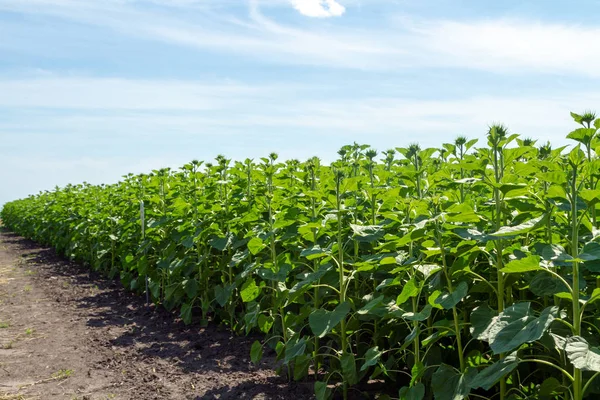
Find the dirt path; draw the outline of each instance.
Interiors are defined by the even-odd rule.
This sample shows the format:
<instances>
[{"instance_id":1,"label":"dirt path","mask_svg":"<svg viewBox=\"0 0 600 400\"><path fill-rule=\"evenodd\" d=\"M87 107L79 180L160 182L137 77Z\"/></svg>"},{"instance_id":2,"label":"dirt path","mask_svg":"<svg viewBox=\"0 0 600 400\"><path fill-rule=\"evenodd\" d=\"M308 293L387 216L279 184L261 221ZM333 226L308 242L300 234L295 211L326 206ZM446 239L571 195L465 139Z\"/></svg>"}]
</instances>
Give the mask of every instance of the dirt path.
<instances>
[{"instance_id":1,"label":"dirt path","mask_svg":"<svg viewBox=\"0 0 600 400\"><path fill-rule=\"evenodd\" d=\"M312 384L289 384L273 372L268 359L258 368L249 362L249 350L254 338L238 337L214 327L203 329L197 326L186 327L171 314L163 310L148 309L141 298L126 292L118 283L89 272L86 268L61 260L53 251L7 232L0 232L0 400L17 399L303 399L312 398Z\"/></svg>"}]
</instances>

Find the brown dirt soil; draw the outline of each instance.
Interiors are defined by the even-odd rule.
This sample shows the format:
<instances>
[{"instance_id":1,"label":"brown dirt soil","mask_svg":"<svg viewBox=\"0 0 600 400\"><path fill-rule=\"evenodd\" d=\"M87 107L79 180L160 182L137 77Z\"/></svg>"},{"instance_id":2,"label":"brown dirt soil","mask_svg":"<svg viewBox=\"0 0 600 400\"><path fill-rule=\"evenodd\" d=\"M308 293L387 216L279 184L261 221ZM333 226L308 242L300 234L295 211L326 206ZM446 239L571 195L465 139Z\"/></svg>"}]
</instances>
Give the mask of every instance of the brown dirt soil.
<instances>
[{"instance_id":1,"label":"brown dirt soil","mask_svg":"<svg viewBox=\"0 0 600 400\"><path fill-rule=\"evenodd\" d=\"M239 337L217 327L201 328L197 325L186 326L167 310L146 307L142 298L125 291L117 281L109 280L82 267L59 258L54 251L4 231L0 231L0 400L17 399L249 399L312 399L312 383L290 383L275 374L272 356L258 366L253 366L249 359L250 347L255 338Z\"/></svg>"}]
</instances>

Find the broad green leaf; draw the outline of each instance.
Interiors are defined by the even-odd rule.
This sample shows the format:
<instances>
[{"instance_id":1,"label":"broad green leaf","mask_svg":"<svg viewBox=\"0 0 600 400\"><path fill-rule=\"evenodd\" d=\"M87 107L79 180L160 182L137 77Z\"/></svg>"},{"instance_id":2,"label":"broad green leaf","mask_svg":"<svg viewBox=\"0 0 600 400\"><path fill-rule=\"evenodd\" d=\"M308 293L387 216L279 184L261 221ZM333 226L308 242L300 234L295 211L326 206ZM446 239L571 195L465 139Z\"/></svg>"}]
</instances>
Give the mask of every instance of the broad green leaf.
<instances>
[{"instance_id":1,"label":"broad green leaf","mask_svg":"<svg viewBox=\"0 0 600 400\"><path fill-rule=\"evenodd\" d=\"M518 347L525 343L530 343L540 339L554 320L558 312L558 307L552 306L543 310L538 318L529 316L525 316L509 324L501 329L491 340L490 346L495 354L505 353Z\"/></svg>"},{"instance_id":2,"label":"broad green leaf","mask_svg":"<svg viewBox=\"0 0 600 400\"><path fill-rule=\"evenodd\" d=\"M544 213L542 216L535 218L518 225L514 226L506 226L501 228L497 231L488 235L494 238L502 238L512 236L516 236L524 234L534 230L545 225L548 215Z\"/></svg>"},{"instance_id":3,"label":"broad green leaf","mask_svg":"<svg viewBox=\"0 0 600 400\"><path fill-rule=\"evenodd\" d=\"M579 254L579 258L585 261L591 261L600 260L600 244L595 242L590 242L584 245L582 252Z\"/></svg>"},{"instance_id":4,"label":"broad green leaf","mask_svg":"<svg viewBox=\"0 0 600 400\"><path fill-rule=\"evenodd\" d=\"M411 321L423 321L427 319L431 314L432 310L432 306L428 304L421 311L416 313L412 312L407 312L403 314L402 313L402 318Z\"/></svg>"},{"instance_id":5,"label":"broad green leaf","mask_svg":"<svg viewBox=\"0 0 600 400\"><path fill-rule=\"evenodd\" d=\"M320 246L316 245L312 247L302 250L300 256L305 257L310 260L318 258L329 255L329 251L320 247Z\"/></svg>"},{"instance_id":6,"label":"broad green leaf","mask_svg":"<svg viewBox=\"0 0 600 400\"><path fill-rule=\"evenodd\" d=\"M376 346L371 348L366 352L365 356L365 360L363 364L360 369L361 372L365 370L371 366L376 365L378 361L383 352L379 350L378 346Z\"/></svg>"},{"instance_id":7,"label":"broad green leaf","mask_svg":"<svg viewBox=\"0 0 600 400\"><path fill-rule=\"evenodd\" d=\"M298 338L296 339L290 339L285 346L285 352L284 363L288 364L287 363L296 357L304 354L306 347L306 340L303 338Z\"/></svg>"},{"instance_id":8,"label":"broad green leaf","mask_svg":"<svg viewBox=\"0 0 600 400\"><path fill-rule=\"evenodd\" d=\"M272 326L273 326L274 320L272 316L267 316L261 313L258 317L257 321L259 328L262 332L267 333L271 330Z\"/></svg>"},{"instance_id":9,"label":"broad green leaf","mask_svg":"<svg viewBox=\"0 0 600 400\"><path fill-rule=\"evenodd\" d=\"M184 303L181 307L181 309L180 316L185 324L188 325L192 322L192 303Z\"/></svg>"},{"instance_id":10,"label":"broad green leaf","mask_svg":"<svg viewBox=\"0 0 600 400\"><path fill-rule=\"evenodd\" d=\"M260 288L256 284L255 279L248 279L242 286L240 291L240 295L243 302L250 302L256 299L260 294Z\"/></svg>"},{"instance_id":11,"label":"broad green leaf","mask_svg":"<svg viewBox=\"0 0 600 400\"><path fill-rule=\"evenodd\" d=\"M600 348L590 348L588 342L582 337L578 336L568 337L566 341L565 351L570 361L575 367L584 371L591 371L600 372Z\"/></svg>"},{"instance_id":12,"label":"broad green leaf","mask_svg":"<svg viewBox=\"0 0 600 400\"><path fill-rule=\"evenodd\" d=\"M470 316L471 326L470 331L472 335L475 339L483 340L487 340L487 329L490 325L492 321L498 314L493 310L486 304L483 305L476 307L472 312Z\"/></svg>"},{"instance_id":13,"label":"broad green leaf","mask_svg":"<svg viewBox=\"0 0 600 400\"><path fill-rule=\"evenodd\" d=\"M194 245L194 237L192 236L187 236L181 242L184 247L188 249L193 247Z\"/></svg>"},{"instance_id":14,"label":"broad green leaf","mask_svg":"<svg viewBox=\"0 0 600 400\"><path fill-rule=\"evenodd\" d=\"M519 362L516 351L500 360L480 371L474 378L471 383L471 389L483 388L485 390L489 390L501 379L513 371L518 366Z\"/></svg>"},{"instance_id":15,"label":"broad green leaf","mask_svg":"<svg viewBox=\"0 0 600 400\"><path fill-rule=\"evenodd\" d=\"M488 342L492 342L496 336L503 328L516 321L529 315L530 303L526 302L514 304L506 308L502 313L497 316L494 316L489 322L487 326L483 326L486 310L481 310L481 313L477 328L477 339Z\"/></svg>"},{"instance_id":16,"label":"broad green leaf","mask_svg":"<svg viewBox=\"0 0 600 400\"><path fill-rule=\"evenodd\" d=\"M464 375L458 372L452 367L443 363L435 372L432 377L431 387L435 396L435 400L462 400L469 395L471 387L471 383L477 372L475 369L469 368Z\"/></svg>"},{"instance_id":17,"label":"broad green leaf","mask_svg":"<svg viewBox=\"0 0 600 400\"><path fill-rule=\"evenodd\" d=\"M342 370L342 374L345 380L348 384L353 385L358 382L358 378L356 368L356 364L354 354L351 352L344 352L340 358L340 361Z\"/></svg>"},{"instance_id":18,"label":"broad green leaf","mask_svg":"<svg viewBox=\"0 0 600 400\"><path fill-rule=\"evenodd\" d=\"M307 274L303 280L297 283L291 288L289 294L293 294L301 289L306 286L315 282L319 280L329 271L334 267L330 264L324 264L315 272Z\"/></svg>"},{"instance_id":19,"label":"broad green leaf","mask_svg":"<svg viewBox=\"0 0 600 400\"><path fill-rule=\"evenodd\" d=\"M215 292L215 299L220 306L223 307L226 305L229 300L231 296L233 291L234 285L227 285L225 286L217 285L214 290Z\"/></svg>"},{"instance_id":20,"label":"broad green leaf","mask_svg":"<svg viewBox=\"0 0 600 400\"><path fill-rule=\"evenodd\" d=\"M524 258L513 260L506 264L504 268L501 269L502 272L507 273L521 273L535 271L543 269L540 265L541 256L533 255L529 255Z\"/></svg>"},{"instance_id":21,"label":"broad green leaf","mask_svg":"<svg viewBox=\"0 0 600 400\"><path fill-rule=\"evenodd\" d=\"M340 304L332 311L321 309L314 310L309 317L309 324L312 331L317 337L322 338L340 323L346 316L349 312L351 308L349 302L345 302Z\"/></svg>"},{"instance_id":22,"label":"broad green leaf","mask_svg":"<svg viewBox=\"0 0 600 400\"><path fill-rule=\"evenodd\" d=\"M231 247L231 245L233 242L233 236L228 236L226 237L218 237L213 239L209 242L211 246L220 251L223 251Z\"/></svg>"},{"instance_id":23,"label":"broad green leaf","mask_svg":"<svg viewBox=\"0 0 600 400\"><path fill-rule=\"evenodd\" d=\"M551 296L562 292L566 292L568 289L562 281L546 272L539 272L534 276L529 285L529 289L537 296Z\"/></svg>"},{"instance_id":24,"label":"broad green leaf","mask_svg":"<svg viewBox=\"0 0 600 400\"><path fill-rule=\"evenodd\" d=\"M371 243L381 239L385 233L382 227L378 225L360 226L362 225L349 224L354 234L353 239L360 242L364 242Z\"/></svg>"},{"instance_id":25,"label":"broad green leaf","mask_svg":"<svg viewBox=\"0 0 600 400\"><path fill-rule=\"evenodd\" d=\"M600 190L596 189L593 190L589 189L584 189L579 192L579 196L585 201L588 206L592 206L600 201Z\"/></svg>"},{"instance_id":26,"label":"broad green leaf","mask_svg":"<svg viewBox=\"0 0 600 400\"><path fill-rule=\"evenodd\" d=\"M326 382L322 382L318 381L314 383L314 389L316 400L327 400L330 398L331 394Z\"/></svg>"},{"instance_id":27,"label":"broad green leaf","mask_svg":"<svg viewBox=\"0 0 600 400\"><path fill-rule=\"evenodd\" d=\"M414 279L410 279L403 287L402 291L398 296L396 302L397 305L401 305L407 301L412 297L417 296L419 293L419 288L417 287Z\"/></svg>"},{"instance_id":28,"label":"broad green leaf","mask_svg":"<svg viewBox=\"0 0 600 400\"><path fill-rule=\"evenodd\" d=\"M264 280L268 280L278 282L285 282L289 272L291 271L292 267L291 265L286 263L287 264L280 265L279 269L276 273L270 268L262 268L257 271L257 275L258 275Z\"/></svg>"},{"instance_id":29,"label":"broad green leaf","mask_svg":"<svg viewBox=\"0 0 600 400\"><path fill-rule=\"evenodd\" d=\"M196 297L198 292L199 288L198 282L194 279L190 279L183 281L183 286L188 298L193 299Z\"/></svg>"},{"instance_id":30,"label":"broad green leaf","mask_svg":"<svg viewBox=\"0 0 600 400\"><path fill-rule=\"evenodd\" d=\"M246 308L246 311L244 315L244 322L246 333L249 333L257 324L260 313L260 307L259 303L255 302L250 302Z\"/></svg>"},{"instance_id":31,"label":"broad green leaf","mask_svg":"<svg viewBox=\"0 0 600 400\"><path fill-rule=\"evenodd\" d=\"M459 283L459 284L452 293L443 293L435 300L436 304L440 305L445 309L451 309L457 305L468 293L468 284L464 281Z\"/></svg>"},{"instance_id":32,"label":"broad green leaf","mask_svg":"<svg viewBox=\"0 0 600 400\"><path fill-rule=\"evenodd\" d=\"M591 128L582 128L584 127L576 129L567 135L567 138L575 140L582 144L587 145L585 144L591 143L590 142L596 131L595 129Z\"/></svg>"},{"instance_id":33,"label":"broad green leaf","mask_svg":"<svg viewBox=\"0 0 600 400\"><path fill-rule=\"evenodd\" d=\"M383 302L384 297L385 296L381 295L371 300L357 311L358 314L362 315L367 314L372 310L378 306Z\"/></svg>"},{"instance_id":34,"label":"broad green leaf","mask_svg":"<svg viewBox=\"0 0 600 400\"><path fill-rule=\"evenodd\" d=\"M252 255L256 255L257 254L265 248L266 246L263 242L259 237L252 237L247 244L248 249Z\"/></svg>"},{"instance_id":35,"label":"broad green leaf","mask_svg":"<svg viewBox=\"0 0 600 400\"><path fill-rule=\"evenodd\" d=\"M565 386L557 379L553 377L545 379L542 383L539 388L538 395L543 398L553 398L558 395L565 392L567 390Z\"/></svg>"},{"instance_id":36,"label":"broad green leaf","mask_svg":"<svg viewBox=\"0 0 600 400\"><path fill-rule=\"evenodd\" d=\"M258 364L262 358L263 354L263 348L261 343L257 340L255 341L254 341L251 347L251 362L255 364Z\"/></svg>"},{"instance_id":37,"label":"broad green leaf","mask_svg":"<svg viewBox=\"0 0 600 400\"><path fill-rule=\"evenodd\" d=\"M418 383L411 387L404 387L400 389L399 394L399 400L422 400L425 395L425 387L422 383Z\"/></svg>"}]
</instances>

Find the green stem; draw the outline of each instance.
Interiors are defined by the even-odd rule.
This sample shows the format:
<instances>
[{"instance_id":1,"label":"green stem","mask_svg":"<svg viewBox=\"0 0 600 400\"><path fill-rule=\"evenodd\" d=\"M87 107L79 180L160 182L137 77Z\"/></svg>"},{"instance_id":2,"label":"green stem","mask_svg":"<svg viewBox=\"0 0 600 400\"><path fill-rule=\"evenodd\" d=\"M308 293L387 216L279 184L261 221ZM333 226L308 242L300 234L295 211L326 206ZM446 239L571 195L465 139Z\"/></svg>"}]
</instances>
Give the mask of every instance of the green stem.
<instances>
[{"instance_id":1,"label":"green stem","mask_svg":"<svg viewBox=\"0 0 600 400\"><path fill-rule=\"evenodd\" d=\"M577 216L578 212L577 203L577 166L572 165L573 171L571 183L571 191L570 195L571 199L571 226L572 230L571 239L571 256L576 260L578 257L578 231L579 225ZM573 315L573 334L578 337L581 333L581 319L579 299L580 295L579 270L579 263L575 260L572 265L573 273L572 303ZM582 374L580 369L573 367L574 371L573 394L574 400L582 400Z\"/></svg>"},{"instance_id":2,"label":"green stem","mask_svg":"<svg viewBox=\"0 0 600 400\"><path fill-rule=\"evenodd\" d=\"M342 210L340 186L341 176L336 177L336 200L338 224L337 236L338 254L338 263L340 291L339 296L340 304L344 303L346 299L345 279L343 258L344 254L343 249L342 224ZM344 356L348 350L347 347L346 324L346 319L345 317L340 321L341 339L341 355ZM348 400L348 383L344 378L343 387L343 396L344 400Z\"/></svg>"}]
</instances>

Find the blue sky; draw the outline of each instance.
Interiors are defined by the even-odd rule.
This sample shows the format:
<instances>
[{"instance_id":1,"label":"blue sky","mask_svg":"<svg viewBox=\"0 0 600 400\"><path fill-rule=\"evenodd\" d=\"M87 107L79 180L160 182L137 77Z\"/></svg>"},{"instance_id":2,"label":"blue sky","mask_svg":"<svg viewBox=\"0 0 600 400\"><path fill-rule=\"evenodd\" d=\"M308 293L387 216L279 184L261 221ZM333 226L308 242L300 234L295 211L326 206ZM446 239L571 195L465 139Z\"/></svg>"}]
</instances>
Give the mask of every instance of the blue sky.
<instances>
[{"instance_id":1,"label":"blue sky","mask_svg":"<svg viewBox=\"0 0 600 400\"><path fill-rule=\"evenodd\" d=\"M483 138L488 124L502 121L515 133L558 144L566 144L565 136L574 126L568 112L599 108L600 99L600 28L594 11L600 8L598 0L563 1L373 0L0 0L0 169L0 204L38 191L77 182L110 183L129 172L145 172L165 166L178 167L193 159L209 160L221 153L233 159L258 158L276 150L282 158L305 158L316 155L330 162L342 145L356 141L383 150L416 142L427 148L451 141L458 135Z\"/></svg>"}]
</instances>

